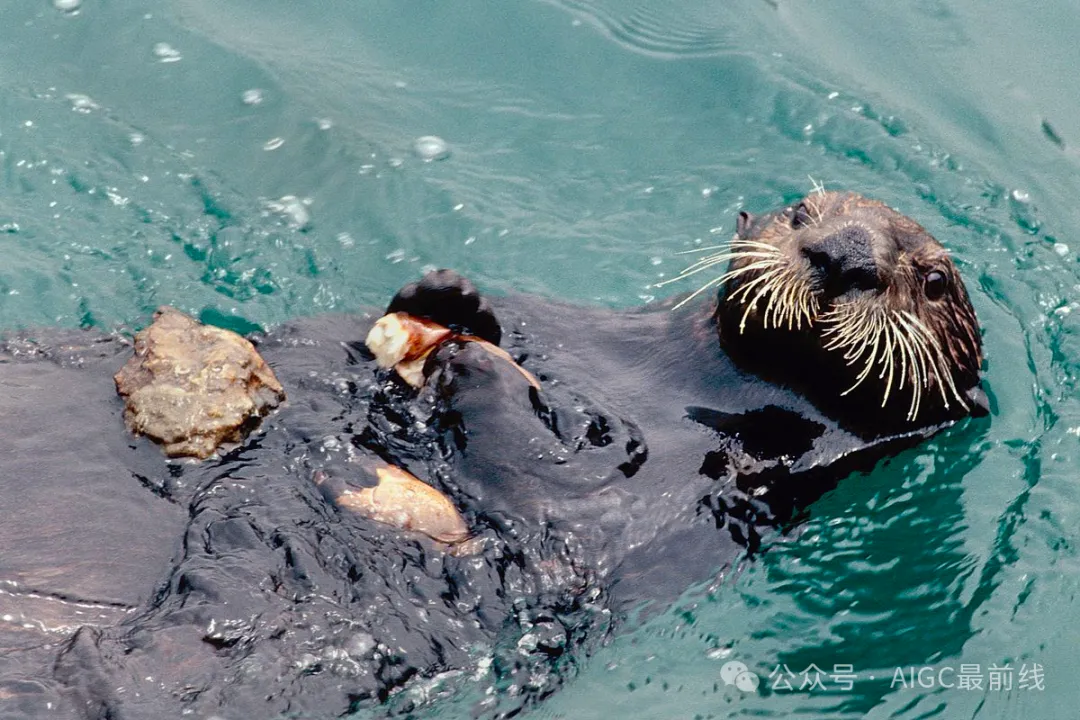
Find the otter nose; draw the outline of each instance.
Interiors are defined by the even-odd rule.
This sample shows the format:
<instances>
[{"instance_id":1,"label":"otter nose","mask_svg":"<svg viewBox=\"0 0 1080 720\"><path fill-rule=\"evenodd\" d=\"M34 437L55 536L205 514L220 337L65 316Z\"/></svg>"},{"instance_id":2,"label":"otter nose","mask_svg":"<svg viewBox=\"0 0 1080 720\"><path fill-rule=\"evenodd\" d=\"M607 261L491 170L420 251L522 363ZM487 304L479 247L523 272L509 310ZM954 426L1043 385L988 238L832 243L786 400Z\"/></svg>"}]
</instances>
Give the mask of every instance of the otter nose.
<instances>
[{"instance_id":1,"label":"otter nose","mask_svg":"<svg viewBox=\"0 0 1080 720\"><path fill-rule=\"evenodd\" d=\"M873 255L871 238L864 229L857 227L846 227L837 232L802 248L802 252L811 265L822 290L828 297L836 297L853 290L877 290L881 285Z\"/></svg>"}]
</instances>

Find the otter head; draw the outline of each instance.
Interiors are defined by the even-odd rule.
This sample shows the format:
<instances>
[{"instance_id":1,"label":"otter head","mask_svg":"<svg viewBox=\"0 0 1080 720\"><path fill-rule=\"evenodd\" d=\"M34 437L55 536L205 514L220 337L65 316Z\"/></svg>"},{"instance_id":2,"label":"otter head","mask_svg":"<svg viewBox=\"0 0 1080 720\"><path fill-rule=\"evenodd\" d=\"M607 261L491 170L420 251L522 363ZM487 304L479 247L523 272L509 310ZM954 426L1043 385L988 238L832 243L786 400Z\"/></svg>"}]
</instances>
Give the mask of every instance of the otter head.
<instances>
[{"instance_id":1,"label":"otter head","mask_svg":"<svg viewBox=\"0 0 1080 720\"><path fill-rule=\"evenodd\" d=\"M981 340L976 317L957 269L942 246L918 224L881 203L852 193L816 192L781 211L757 219L741 212L730 251L699 262L699 269L731 259L728 271L712 282L721 286L717 318L722 342L732 356L768 379L796 387L825 409L861 429L874 432L914 430L986 411L986 398L979 387Z\"/></svg>"}]
</instances>

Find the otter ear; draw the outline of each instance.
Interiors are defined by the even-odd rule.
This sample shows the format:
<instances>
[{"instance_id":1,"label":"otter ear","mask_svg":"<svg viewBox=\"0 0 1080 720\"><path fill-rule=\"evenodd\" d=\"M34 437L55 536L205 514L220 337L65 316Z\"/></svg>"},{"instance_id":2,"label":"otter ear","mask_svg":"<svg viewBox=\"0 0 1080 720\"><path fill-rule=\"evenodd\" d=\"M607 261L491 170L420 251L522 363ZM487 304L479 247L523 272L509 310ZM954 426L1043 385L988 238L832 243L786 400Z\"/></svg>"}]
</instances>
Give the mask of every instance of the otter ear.
<instances>
[{"instance_id":1,"label":"otter ear","mask_svg":"<svg viewBox=\"0 0 1080 720\"><path fill-rule=\"evenodd\" d=\"M989 398L983 389L978 384L970 389L964 395L970 409L971 416L976 417L983 417L989 414L990 410Z\"/></svg>"},{"instance_id":2,"label":"otter ear","mask_svg":"<svg viewBox=\"0 0 1080 720\"><path fill-rule=\"evenodd\" d=\"M754 216L746 211L739 211L737 218L736 231L737 236L742 239L749 237L749 230L754 221Z\"/></svg>"}]
</instances>

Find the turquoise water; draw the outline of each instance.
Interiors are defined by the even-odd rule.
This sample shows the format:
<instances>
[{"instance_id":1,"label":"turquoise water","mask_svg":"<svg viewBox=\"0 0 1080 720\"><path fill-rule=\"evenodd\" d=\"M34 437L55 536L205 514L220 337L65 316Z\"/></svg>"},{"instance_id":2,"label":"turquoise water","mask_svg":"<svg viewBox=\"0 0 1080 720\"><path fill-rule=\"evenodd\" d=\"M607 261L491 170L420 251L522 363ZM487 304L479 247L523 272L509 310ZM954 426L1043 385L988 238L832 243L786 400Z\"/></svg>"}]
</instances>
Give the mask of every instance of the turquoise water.
<instances>
[{"instance_id":1,"label":"turquoise water","mask_svg":"<svg viewBox=\"0 0 1080 720\"><path fill-rule=\"evenodd\" d=\"M850 478L813 507L804 525L715 587L692 588L678 605L593 653L566 688L533 712L534 717L898 717L1061 718L1075 716L1080 577L1074 533L1080 524L1077 297L1078 154L1080 123L1075 76L1080 8L1062 1L988 8L972 0L903 0L886 5L819 2L478 2L184 0L165 4L84 0L76 12L8 0L0 10L0 238L0 327L141 325L156 305L166 302L233 328L267 327L290 317L378 305L427 267L454 266L491 292L521 291L616 307L632 306L661 293L651 285L682 267L678 251L729 236L737 210L763 211L806 192L814 181L878 197L917 219L953 250L985 329L993 421L955 429L865 475ZM902 687L893 681L895 668L959 668L978 665L984 688ZM812 664L827 671L850 664L857 677L848 691L826 677L826 689L779 690L769 675L780 664L798 674ZM723 684L721 667L734 658L762 677L756 694ZM444 161L423 162L412 143L425 134L443 137L452 151ZM437 703L432 716L465 717L475 697ZM1011 690L988 689L990 666L1013 667ZM1043 667L1043 690L1021 688L1020 668Z\"/></svg>"}]
</instances>

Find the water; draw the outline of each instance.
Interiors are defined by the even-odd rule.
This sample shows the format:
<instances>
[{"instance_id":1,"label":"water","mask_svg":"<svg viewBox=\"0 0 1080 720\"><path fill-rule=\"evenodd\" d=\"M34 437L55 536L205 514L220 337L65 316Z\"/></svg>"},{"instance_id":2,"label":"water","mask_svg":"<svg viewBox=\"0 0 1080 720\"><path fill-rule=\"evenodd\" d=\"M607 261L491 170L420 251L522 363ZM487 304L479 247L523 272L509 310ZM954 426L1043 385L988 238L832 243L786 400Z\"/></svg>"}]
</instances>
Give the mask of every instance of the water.
<instances>
[{"instance_id":1,"label":"water","mask_svg":"<svg viewBox=\"0 0 1080 720\"><path fill-rule=\"evenodd\" d=\"M0 64L0 288L0 327L138 325L162 302L246 331L296 317L382 304L396 288L431 266L454 266L491 292L521 291L605 306L629 307L664 292L651 286L682 267L676 252L727 237L738 209L764 210L802 194L817 182L872 194L916 218L954 251L985 329L989 389L997 412L987 430L960 427L841 487L814 505L805 524L716 587L691 588L678 606L594 652L567 686L533 713L538 717L949 717L1072 717L1077 697L1078 564L1080 403L1076 401L1080 283L1072 228L1080 224L1075 34L1080 10L1066 1L987 8L971 0L908 0L872 7L840 2L530 2L480 3L179 1L170 2L3 3ZM1014 669L1011 690L893 686L895 668L979 666L981 674L1007 663ZM769 675L779 664L799 673L809 666L853 665L853 689L781 690ZM735 658L762 678L757 695L722 684L721 668ZM413 144L425 135L442 138L453 152L440 162L424 162ZM1020 666L1042 665L1046 690L1020 689ZM435 704L431 716L465 715L474 697Z\"/></svg>"}]
</instances>

